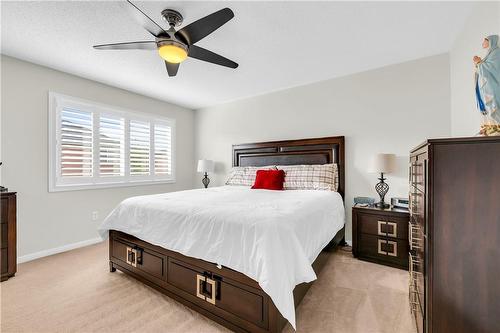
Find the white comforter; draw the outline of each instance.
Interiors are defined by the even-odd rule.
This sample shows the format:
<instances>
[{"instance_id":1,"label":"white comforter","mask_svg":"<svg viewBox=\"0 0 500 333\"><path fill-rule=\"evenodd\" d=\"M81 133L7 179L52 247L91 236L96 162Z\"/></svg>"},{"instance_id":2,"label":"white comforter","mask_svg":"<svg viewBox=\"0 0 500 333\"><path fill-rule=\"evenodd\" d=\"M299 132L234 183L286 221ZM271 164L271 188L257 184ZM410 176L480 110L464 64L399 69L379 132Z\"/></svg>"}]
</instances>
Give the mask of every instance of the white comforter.
<instances>
[{"instance_id":1,"label":"white comforter","mask_svg":"<svg viewBox=\"0 0 500 333\"><path fill-rule=\"evenodd\" d=\"M279 311L295 329L295 312L293 296L293 289L298 284L315 280L316 276L311 265L323 248L344 225L345 217L343 202L341 196L337 192L306 190L272 191L264 190L254 190L244 187L224 186L219 187L134 197L125 200L118 205L104 221L99 228L100 235L105 238L111 229L125 232L148 242L182 254L222 265L243 273L258 282L261 287L271 298Z\"/></svg>"}]
</instances>

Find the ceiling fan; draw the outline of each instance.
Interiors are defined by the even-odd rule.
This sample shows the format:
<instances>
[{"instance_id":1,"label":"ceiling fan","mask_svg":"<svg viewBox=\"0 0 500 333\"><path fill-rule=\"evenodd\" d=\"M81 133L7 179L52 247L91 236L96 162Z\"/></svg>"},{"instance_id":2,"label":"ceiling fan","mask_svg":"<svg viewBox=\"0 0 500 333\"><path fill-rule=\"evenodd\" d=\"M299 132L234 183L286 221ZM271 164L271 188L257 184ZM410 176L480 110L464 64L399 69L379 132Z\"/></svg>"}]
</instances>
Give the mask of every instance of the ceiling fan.
<instances>
[{"instance_id":1,"label":"ceiling fan","mask_svg":"<svg viewBox=\"0 0 500 333\"><path fill-rule=\"evenodd\" d=\"M213 32L233 18L234 14L231 9L225 8L204 17L176 31L175 27L180 26L183 21L183 17L179 12L172 9L166 9L161 12L163 19L168 22L170 28L166 30L160 26L135 5L131 1L127 0L123 6L139 24L155 37L155 41L142 41L94 45L93 48L100 50L129 50L133 49L148 50L158 50L160 57L164 59L167 71L169 76L176 76L180 63L189 57L234 69L238 67L237 63L213 52L195 45L194 44Z\"/></svg>"}]
</instances>

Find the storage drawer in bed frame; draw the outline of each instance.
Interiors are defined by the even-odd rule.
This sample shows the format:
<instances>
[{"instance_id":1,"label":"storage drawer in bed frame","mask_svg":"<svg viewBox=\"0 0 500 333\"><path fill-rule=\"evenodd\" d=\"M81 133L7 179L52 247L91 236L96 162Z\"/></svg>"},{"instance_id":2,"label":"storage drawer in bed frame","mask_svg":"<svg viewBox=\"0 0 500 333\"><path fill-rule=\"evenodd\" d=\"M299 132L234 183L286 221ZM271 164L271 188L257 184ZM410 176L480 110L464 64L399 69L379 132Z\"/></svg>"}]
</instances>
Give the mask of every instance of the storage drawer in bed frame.
<instances>
[{"instance_id":1,"label":"storage drawer in bed frame","mask_svg":"<svg viewBox=\"0 0 500 333\"><path fill-rule=\"evenodd\" d=\"M148 243L122 232L111 230L109 236L110 271L120 270L149 285L176 300L236 332L281 332L286 322L279 312L270 298L259 286L257 282L243 274L225 267L219 267L215 264L182 255ZM301 301L311 284L304 283L295 287L294 296L296 305ZM318 275L326 260L328 254L323 251L312 266ZM336 246L341 240L344 234L343 229L331 243Z\"/></svg>"}]
</instances>

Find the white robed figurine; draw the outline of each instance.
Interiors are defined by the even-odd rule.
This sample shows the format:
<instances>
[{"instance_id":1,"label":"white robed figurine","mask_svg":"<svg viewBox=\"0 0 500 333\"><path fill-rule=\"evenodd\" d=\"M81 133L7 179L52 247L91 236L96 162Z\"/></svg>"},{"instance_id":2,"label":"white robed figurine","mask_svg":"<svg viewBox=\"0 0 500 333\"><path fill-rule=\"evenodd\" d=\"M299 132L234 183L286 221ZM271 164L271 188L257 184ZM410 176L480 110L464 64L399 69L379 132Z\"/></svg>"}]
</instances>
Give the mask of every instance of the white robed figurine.
<instances>
[{"instance_id":1,"label":"white robed figurine","mask_svg":"<svg viewBox=\"0 0 500 333\"><path fill-rule=\"evenodd\" d=\"M498 46L499 35L491 35L484 39L482 47L489 50L487 54L482 60L479 56L474 56L473 60L476 66L475 81L475 89L477 105L479 110L483 116L481 128L479 134L485 136L496 135L500 135L500 50Z\"/></svg>"}]
</instances>

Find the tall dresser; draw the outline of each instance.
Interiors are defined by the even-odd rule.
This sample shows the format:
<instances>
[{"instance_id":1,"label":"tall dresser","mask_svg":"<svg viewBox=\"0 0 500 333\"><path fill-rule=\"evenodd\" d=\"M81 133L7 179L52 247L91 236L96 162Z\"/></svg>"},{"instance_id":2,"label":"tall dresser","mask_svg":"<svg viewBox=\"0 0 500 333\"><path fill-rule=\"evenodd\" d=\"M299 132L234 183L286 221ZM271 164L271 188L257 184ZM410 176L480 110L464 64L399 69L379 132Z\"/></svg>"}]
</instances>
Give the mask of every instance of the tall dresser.
<instances>
[{"instance_id":1,"label":"tall dresser","mask_svg":"<svg viewBox=\"0 0 500 333\"><path fill-rule=\"evenodd\" d=\"M410 280L409 297L418 332L437 333L500 333L500 137L476 137L472 138L441 139L428 140L410 152L410 213L409 236L410 247L409 262Z\"/></svg>"},{"instance_id":2,"label":"tall dresser","mask_svg":"<svg viewBox=\"0 0 500 333\"><path fill-rule=\"evenodd\" d=\"M17 259L16 250L16 192L0 192L0 200L1 204L0 208L1 242L1 247L0 251L1 255L0 259L1 273L1 281L4 281L13 276L16 272Z\"/></svg>"}]
</instances>

